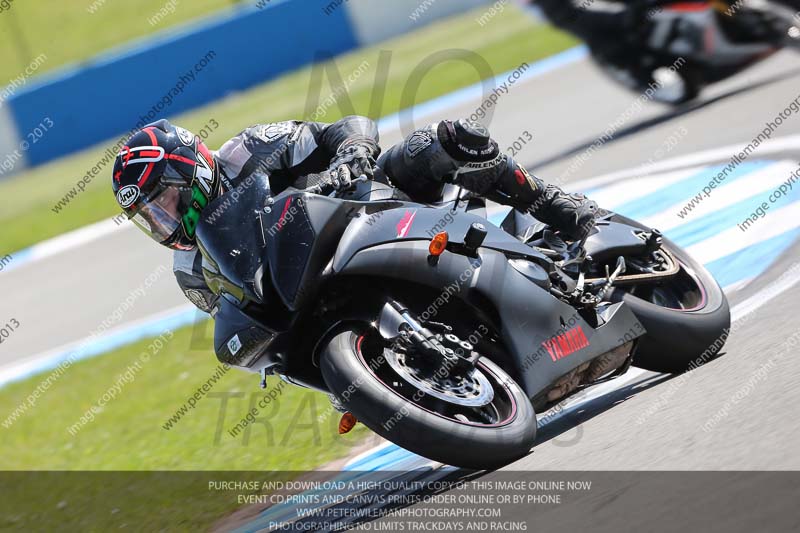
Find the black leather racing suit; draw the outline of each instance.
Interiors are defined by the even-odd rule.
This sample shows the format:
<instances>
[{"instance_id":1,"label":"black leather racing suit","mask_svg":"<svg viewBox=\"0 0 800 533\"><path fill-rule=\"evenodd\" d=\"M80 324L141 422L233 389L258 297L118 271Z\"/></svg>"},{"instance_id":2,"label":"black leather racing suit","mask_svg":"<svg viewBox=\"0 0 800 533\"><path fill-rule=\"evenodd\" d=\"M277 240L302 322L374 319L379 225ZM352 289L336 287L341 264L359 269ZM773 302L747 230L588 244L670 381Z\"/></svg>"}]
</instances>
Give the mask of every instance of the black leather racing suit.
<instances>
[{"instance_id":1,"label":"black leather racing suit","mask_svg":"<svg viewBox=\"0 0 800 533\"><path fill-rule=\"evenodd\" d=\"M538 219L560 230L572 238L579 239L592 228L597 206L581 195L564 193L561 189L530 174L524 167L502 152L485 127L477 123L460 120L438 122L414 132L402 142L392 147L379 158L376 179L386 181L406 193L415 201L433 202L438 200L446 183L454 183L482 197L529 212Z\"/></svg>"},{"instance_id":2,"label":"black leather racing suit","mask_svg":"<svg viewBox=\"0 0 800 533\"><path fill-rule=\"evenodd\" d=\"M593 222L596 205L582 196L565 194L557 187L545 184L499 150L497 143L491 139L487 130L478 124L462 121L455 122L443 121L414 132L407 139L388 150L378 161L375 179L392 184L416 202L433 202L440 198L445 183L455 183L479 195L528 210L539 219L577 238L589 230ZM229 191L235 187L242 188L248 176L256 171L269 175L271 193L276 194L305 176L325 171L342 147L355 144L365 147L376 158L380 152L377 125L369 118L352 116L330 125L311 122L287 122L255 126L244 131L223 145L215 155L221 168L224 188ZM203 311L210 312L217 298L207 286L202 273L202 256L196 251L175 251L174 270L178 283L190 301Z\"/></svg>"},{"instance_id":3,"label":"black leather racing suit","mask_svg":"<svg viewBox=\"0 0 800 533\"><path fill-rule=\"evenodd\" d=\"M214 154L220 167L223 189L229 192L236 188L239 194L246 194L247 177L256 172L268 175L272 193L277 194L304 176L325 171L341 146L347 142L356 142L368 146L376 158L380 150L378 144L379 136L376 124L368 118L351 116L332 124L294 121L258 125L248 128L227 142ZM189 300L203 311L210 313L218 297L208 288L202 273L202 256L196 249L191 251L175 251L173 269L179 285Z\"/></svg>"}]
</instances>

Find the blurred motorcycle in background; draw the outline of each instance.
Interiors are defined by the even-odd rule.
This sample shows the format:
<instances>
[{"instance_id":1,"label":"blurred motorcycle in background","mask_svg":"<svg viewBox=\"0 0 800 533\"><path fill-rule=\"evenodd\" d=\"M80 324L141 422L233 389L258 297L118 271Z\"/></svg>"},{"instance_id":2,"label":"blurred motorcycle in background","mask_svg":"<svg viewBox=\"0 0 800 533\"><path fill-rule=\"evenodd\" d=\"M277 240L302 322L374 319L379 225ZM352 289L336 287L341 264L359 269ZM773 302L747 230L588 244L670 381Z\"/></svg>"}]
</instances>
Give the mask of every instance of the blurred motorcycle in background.
<instances>
[{"instance_id":1,"label":"blurred motorcycle in background","mask_svg":"<svg viewBox=\"0 0 800 533\"><path fill-rule=\"evenodd\" d=\"M583 0L565 4L533 0L530 6L538 6L550 22L584 40L588 45L593 61L613 80L638 93L647 92L649 98L666 104L679 105L696 99L705 87L730 77L786 48L800 48L800 0L724 0L702 1L648 0Z\"/></svg>"},{"instance_id":2,"label":"blurred motorcycle in background","mask_svg":"<svg viewBox=\"0 0 800 533\"><path fill-rule=\"evenodd\" d=\"M639 59L642 68L653 66L652 74L656 87L654 99L666 103L678 105L697 99L704 87L730 77L786 48L800 49L800 12L781 3L763 0L750 0L703 2L679 2L664 0L651 0L646 2L652 26ZM594 57L602 69L614 79L633 89L642 90L632 84L633 79L624 70Z\"/></svg>"}]
</instances>

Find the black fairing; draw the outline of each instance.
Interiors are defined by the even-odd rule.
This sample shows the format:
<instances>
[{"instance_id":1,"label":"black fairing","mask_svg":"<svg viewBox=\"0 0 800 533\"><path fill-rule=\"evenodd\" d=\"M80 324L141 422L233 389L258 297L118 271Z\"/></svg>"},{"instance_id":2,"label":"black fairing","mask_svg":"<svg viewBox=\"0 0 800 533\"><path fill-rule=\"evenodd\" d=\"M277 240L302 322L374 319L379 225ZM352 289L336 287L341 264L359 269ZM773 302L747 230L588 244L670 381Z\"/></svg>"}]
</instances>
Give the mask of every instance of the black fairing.
<instances>
[{"instance_id":1,"label":"black fairing","mask_svg":"<svg viewBox=\"0 0 800 533\"><path fill-rule=\"evenodd\" d=\"M390 207L404 204L394 198L394 189L378 182L371 181L360 183L353 189L337 198L306 193L290 188L276 197L265 220L264 231L271 282L282 302L290 311L297 311L314 296L322 280L321 273L333 257L343 235L354 218L366 216Z\"/></svg>"},{"instance_id":2,"label":"black fairing","mask_svg":"<svg viewBox=\"0 0 800 533\"><path fill-rule=\"evenodd\" d=\"M243 311L233 302L224 296L219 301L218 309L215 315L215 325L214 342L215 352L220 362L247 369L258 370L262 368L275 369L283 365L279 358L268 351L269 346L278 334L268 329Z\"/></svg>"},{"instance_id":3,"label":"black fairing","mask_svg":"<svg viewBox=\"0 0 800 533\"><path fill-rule=\"evenodd\" d=\"M481 248L478 259L452 253L444 253L436 264L427 261L428 251L426 242L404 241L383 244L364 249L356 253L344 266L340 274L348 276L378 276L389 279L418 283L435 289L454 285L454 280L461 280L456 296L465 302L484 308L487 302L498 312L498 327L513 360L504 367L533 399L548 390L555 380L581 365L623 344L621 338L626 332L641 331L636 318L627 306L617 304L604 311L603 315L589 321L572 307L554 297L538 284L533 282L511 265L506 255L495 250ZM556 335L579 326L588 339L588 346L565 358L556 360L549 355L543 344Z\"/></svg>"},{"instance_id":4,"label":"black fairing","mask_svg":"<svg viewBox=\"0 0 800 533\"><path fill-rule=\"evenodd\" d=\"M645 240L636 236L637 229L626 224L610 221L602 221L597 224L597 231L587 241L585 246L587 254L591 256L595 262L602 263L610 259L615 259L621 256L636 256L645 252L646 248Z\"/></svg>"},{"instance_id":5,"label":"black fairing","mask_svg":"<svg viewBox=\"0 0 800 533\"><path fill-rule=\"evenodd\" d=\"M221 296L215 316L215 350L219 361L251 370L276 367L283 362L277 352L286 350L287 333L301 314L299 310L308 299L313 297L321 279L321 272L333 256L340 239L355 212L365 207L369 211L380 208L381 202L377 205L354 201L368 197L391 202L391 190L380 184L371 183L358 187L347 200L303 193L291 188L271 199L266 176L256 176L245 192L232 191L212 202L204 211L197 228L197 242L204 259L204 275L210 288Z\"/></svg>"},{"instance_id":6,"label":"black fairing","mask_svg":"<svg viewBox=\"0 0 800 533\"><path fill-rule=\"evenodd\" d=\"M243 304L260 300L255 290L256 273L265 260L265 244L263 236L263 209L270 194L266 176L255 176L255 182L241 195L235 190L228 192L212 202L204 209L196 230L196 239L204 260L204 274L209 287L217 294L228 293Z\"/></svg>"},{"instance_id":7,"label":"black fairing","mask_svg":"<svg viewBox=\"0 0 800 533\"><path fill-rule=\"evenodd\" d=\"M221 362L251 370L274 367L279 363L268 351L268 347L278 334L287 330L292 317L277 297L271 285L264 283L263 277L266 254L264 207L270 194L266 176L254 176L254 180L244 193L230 191L207 206L197 227L196 239L204 260L204 275L210 288L221 296L215 316L214 346L217 357Z\"/></svg>"},{"instance_id":8,"label":"black fairing","mask_svg":"<svg viewBox=\"0 0 800 533\"><path fill-rule=\"evenodd\" d=\"M448 207L433 208L415 204L406 204L399 208L382 211L374 215L361 216L349 226L343 236L335 257L333 267L336 272L342 271L353 257L361 250L388 242L415 240L428 241L439 231L448 231L450 243L463 244L464 237L472 224L479 223L484 225L488 235L481 247L496 250L517 257L525 258L547 268L551 267L551 262L543 254L518 240L518 239L480 217L467 213L452 214ZM386 258L393 262L399 258Z\"/></svg>"},{"instance_id":9,"label":"black fairing","mask_svg":"<svg viewBox=\"0 0 800 533\"><path fill-rule=\"evenodd\" d=\"M313 295L320 281L320 274L335 252L339 239L350 221L355 208L350 202L318 195L307 194L291 189L277 197L271 210L266 219L265 235L267 264L269 265L272 284L284 305L292 311L300 309L305 301Z\"/></svg>"}]
</instances>

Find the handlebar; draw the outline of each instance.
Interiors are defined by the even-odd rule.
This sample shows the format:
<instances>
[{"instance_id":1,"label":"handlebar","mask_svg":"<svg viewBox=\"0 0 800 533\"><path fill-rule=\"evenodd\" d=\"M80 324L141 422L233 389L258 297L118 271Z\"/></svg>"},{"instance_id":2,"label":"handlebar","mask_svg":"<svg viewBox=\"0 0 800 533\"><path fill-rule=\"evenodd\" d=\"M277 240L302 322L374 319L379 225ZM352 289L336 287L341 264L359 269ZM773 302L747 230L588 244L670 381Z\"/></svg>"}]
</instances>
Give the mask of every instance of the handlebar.
<instances>
[{"instance_id":1,"label":"handlebar","mask_svg":"<svg viewBox=\"0 0 800 533\"><path fill-rule=\"evenodd\" d=\"M332 187L332 183L333 181L329 171L325 171L325 172L317 174L311 174L307 176L307 179L312 178L317 178L317 184L306 188L300 191L313 194L320 194L328 187Z\"/></svg>"},{"instance_id":2,"label":"handlebar","mask_svg":"<svg viewBox=\"0 0 800 533\"><path fill-rule=\"evenodd\" d=\"M307 178L315 177L319 180L317 184L300 190L302 192L316 194L323 194L329 188L332 190L346 190L354 186L359 183L369 181L368 176L361 176L355 179L352 178L352 174L350 168L345 165L341 165L336 171L338 175L334 176L332 172L328 170L318 174L309 174Z\"/></svg>"}]
</instances>

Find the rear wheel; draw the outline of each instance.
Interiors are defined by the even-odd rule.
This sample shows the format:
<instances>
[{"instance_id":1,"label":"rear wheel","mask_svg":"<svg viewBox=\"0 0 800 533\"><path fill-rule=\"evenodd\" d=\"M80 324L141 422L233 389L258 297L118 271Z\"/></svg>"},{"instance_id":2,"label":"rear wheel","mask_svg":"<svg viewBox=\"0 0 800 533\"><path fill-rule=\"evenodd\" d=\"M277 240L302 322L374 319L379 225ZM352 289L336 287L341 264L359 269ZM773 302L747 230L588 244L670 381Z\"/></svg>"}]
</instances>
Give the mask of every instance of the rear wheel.
<instances>
[{"instance_id":1,"label":"rear wheel","mask_svg":"<svg viewBox=\"0 0 800 533\"><path fill-rule=\"evenodd\" d=\"M377 335L368 334L366 325L363 332L355 329L341 332L331 339L321 358L322 371L326 384L341 403L372 431L410 451L445 464L472 469L492 469L509 463L527 454L533 445L536 432L536 416L530 401L518 385L496 364L485 358L480 358L473 368L423 368Z\"/></svg>"},{"instance_id":2,"label":"rear wheel","mask_svg":"<svg viewBox=\"0 0 800 533\"><path fill-rule=\"evenodd\" d=\"M680 272L662 283L617 287L611 297L616 300L624 300L647 330L647 334L641 338L633 362L635 366L656 372L681 373L701 365L718 356L727 339L730 326L730 311L727 298L712 275L683 249L665 238L663 247L680 263ZM649 230L635 221L616 215L617 219L627 224Z\"/></svg>"}]
</instances>

